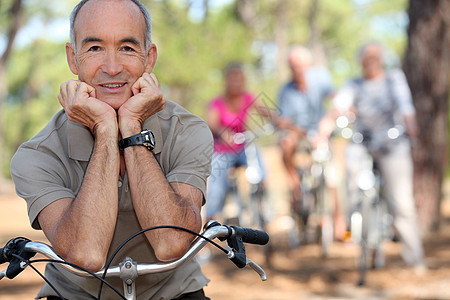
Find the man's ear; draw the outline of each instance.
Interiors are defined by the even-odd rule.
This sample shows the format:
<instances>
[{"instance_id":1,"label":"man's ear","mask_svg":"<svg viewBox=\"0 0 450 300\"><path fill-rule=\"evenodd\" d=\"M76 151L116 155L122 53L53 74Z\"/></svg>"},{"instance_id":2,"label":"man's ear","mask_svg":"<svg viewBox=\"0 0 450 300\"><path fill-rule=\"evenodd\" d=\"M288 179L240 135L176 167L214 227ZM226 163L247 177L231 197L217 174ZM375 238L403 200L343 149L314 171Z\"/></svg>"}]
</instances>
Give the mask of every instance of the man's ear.
<instances>
[{"instance_id":1,"label":"man's ear","mask_svg":"<svg viewBox=\"0 0 450 300\"><path fill-rule=\"evenodd\" d=\"M154 67L156 63L157 57L157 50L156 45L152 43L149 48L147 55L147 62L145 68L145 72L150 73L148 74L152 73Z\"/></svg>"},{"instance_id":2,"label":"man's ear","mask_svg":"<svg viewBox=\"0 0 450 300\"><path fill-rule=\"evenodd\" d=\"M76 59L75 51L71 43L66 43L66 52L67 60L69 67L73 74L78 75L78 70L77 66Z\"/></svg>"}]
</instances>

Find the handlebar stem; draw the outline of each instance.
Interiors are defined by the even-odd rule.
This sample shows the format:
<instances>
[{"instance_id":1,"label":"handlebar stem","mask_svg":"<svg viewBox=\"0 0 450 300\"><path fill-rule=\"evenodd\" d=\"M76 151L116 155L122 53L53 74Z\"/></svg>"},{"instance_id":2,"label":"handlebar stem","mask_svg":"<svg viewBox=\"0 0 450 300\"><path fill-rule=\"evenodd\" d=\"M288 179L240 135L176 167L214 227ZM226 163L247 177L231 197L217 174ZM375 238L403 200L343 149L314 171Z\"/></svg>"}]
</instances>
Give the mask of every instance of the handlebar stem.
<instances>
[{"instance_id":1,"label":"handlebar stem","mask_svg":"<svg viewBox=\"0 0 450 300\"><path fill-rule=\"evenodd\" d=\"M126 257L119 265L121 274L120 277L121 278L123 282L124 292L124 297L128 300L136 300L135 284L135 280L138 276L137 265L137 263L129 257Z\"/></svg>"}]
</instances>

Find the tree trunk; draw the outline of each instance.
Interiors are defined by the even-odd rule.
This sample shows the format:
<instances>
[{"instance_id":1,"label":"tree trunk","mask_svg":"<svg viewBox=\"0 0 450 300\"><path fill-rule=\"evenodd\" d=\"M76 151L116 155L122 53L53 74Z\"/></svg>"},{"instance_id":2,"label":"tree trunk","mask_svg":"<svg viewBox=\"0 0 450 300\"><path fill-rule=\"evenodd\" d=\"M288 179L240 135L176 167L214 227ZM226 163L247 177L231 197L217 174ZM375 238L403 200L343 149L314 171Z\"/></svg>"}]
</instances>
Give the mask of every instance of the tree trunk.
<instances>
[{"instance_id":1,"label":"tree trunk","mask_svg":"<svg viewBox=\"0 0 450 300\"><path fill-rule=\"evenodd\" d=\"M7 44L5 49L3 53L0 58L0 184L4 182L3 167L4 158L3 151L4 138L3 131L3 105L6 99L7 93L7 84L6 69L7 63L11 53L13 44L18 31L19 30L22 16L22 0L15 0L12 5L10 10L11 18L11 23L8 29L7 36Z\"/></svg>"},{"instance_id":2,"label":"tree trunk","mask_svg":"<svg viewBox=\"0 0 450 300\"><path fill-rule=\"evenodd\" d=\"M290 5L285 1L278 2L274 13L275 15L275 19L274 38L277 48L277 55L276 60L277 72L278 84L284 83L289 77L289 69L287 65L287 55L289 44L288 35L288 31L289 23L286 16Z\"/></svg>"},{"instance_id":3,"label":"tree trunk","mask_svg":"<svg viewBox=\"0 0 450 300\"><path fill-rule=\"evenodd\" d=\"M450 1L446 0L410 0L408 11L410 22L408 30L408 44L405 57L404 68L411 90L416 111L419 128L419 138L413 152L415 171L415 196L418 209L418 216L422 231L437 230L439 226L440 216L440 206L442 195L442 188L447 159L449 80L450 54Z\"/></svg>"},{"instance_id":4,"label":"tree trunk","mask_svg":"<svg viewBox=\"0 0 450 300\"><path fill-rule=\"evenodd\" d=\"M319 14L320 8L320 0L312 0L311 5L308 16L308 25L310 30L310 34L308 42L308 46L312 53L313 54L314 62L319 65L326 66L327 64L327 60L325 50L322 41L321 33L318 25L317 24L317 18Z\"/></svg>"}]
</instances>

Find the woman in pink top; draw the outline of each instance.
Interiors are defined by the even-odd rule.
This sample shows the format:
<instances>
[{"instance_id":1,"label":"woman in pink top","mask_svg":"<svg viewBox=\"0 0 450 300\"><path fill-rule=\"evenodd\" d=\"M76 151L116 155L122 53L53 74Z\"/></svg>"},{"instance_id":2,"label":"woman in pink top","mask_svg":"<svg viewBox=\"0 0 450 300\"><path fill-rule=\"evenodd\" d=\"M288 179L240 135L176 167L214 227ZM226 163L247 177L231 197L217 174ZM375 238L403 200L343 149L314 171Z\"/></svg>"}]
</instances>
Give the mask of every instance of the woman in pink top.
<instances>
[{"instance_id":1,"label":"woman in pink top","mask_svg":"<svg viewBox=\"0 0 450 300\"><path fill-rule=\"evenodd\" d=\"M225 87L224 94L212 100L209 105L208 109L207 122L214 136L214 153L212 163L212 170L208 185L208 192L206 208L206 216L207 220L211 219L223 209L228 188L228 172L230 168L246 165L246 160L244 148L246 144L235 144L234 139L236 133L244 133L249 113L254 107L262 116L270 117L270 112L257 103L257 99L245 90L245 76L241 64L237 63L230 63L225 70Z\"/></svg>"}]
</instances>

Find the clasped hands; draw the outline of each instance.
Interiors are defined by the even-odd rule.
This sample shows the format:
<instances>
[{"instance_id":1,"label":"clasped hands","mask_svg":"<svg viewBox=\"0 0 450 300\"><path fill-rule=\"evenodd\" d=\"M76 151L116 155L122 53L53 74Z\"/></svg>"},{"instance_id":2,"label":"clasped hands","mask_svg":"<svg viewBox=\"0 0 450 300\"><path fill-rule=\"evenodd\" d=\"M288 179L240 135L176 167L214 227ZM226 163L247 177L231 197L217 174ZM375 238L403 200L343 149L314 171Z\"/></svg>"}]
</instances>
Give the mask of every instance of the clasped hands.
<instances>
[{"instance_id":1,"label":"clasped hands","mask_svg":"<svg viewBox=\"0 0 450 300\"><path fill-rule=\"evenodd\" d=\"M124 137L140 132L143 122L152 115L163 109L165 102L165 98L161 90L158 80L154 74L145 73L131 86L131 97L123 102L120 107L116 108L101 100L96 98L96 92L95 88L80 80L70 80L61 84L58 98L67 115L69 120L83 125L89 128L95 137L99 129L106 130L115 130Z\"/></svg>"}]
</instances>

